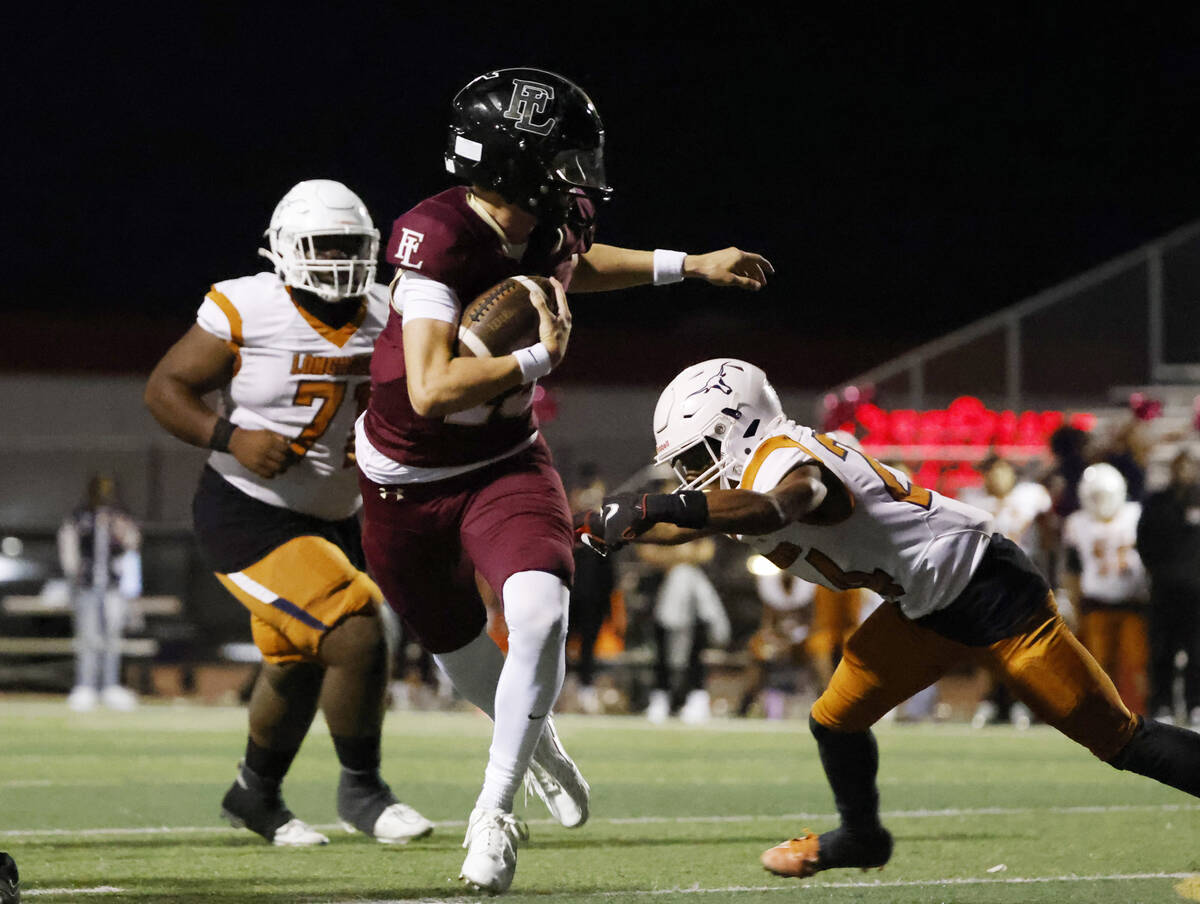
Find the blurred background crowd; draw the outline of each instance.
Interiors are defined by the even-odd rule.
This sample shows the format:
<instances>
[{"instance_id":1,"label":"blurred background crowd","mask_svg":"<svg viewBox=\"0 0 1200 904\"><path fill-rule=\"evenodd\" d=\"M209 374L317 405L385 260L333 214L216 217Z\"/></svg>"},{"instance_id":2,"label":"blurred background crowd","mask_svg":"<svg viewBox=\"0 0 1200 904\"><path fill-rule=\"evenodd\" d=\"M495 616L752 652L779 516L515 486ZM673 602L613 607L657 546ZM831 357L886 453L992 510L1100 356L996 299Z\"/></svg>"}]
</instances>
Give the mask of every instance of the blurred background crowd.
<instances>
[{"instance_id":1,"label":"blurred background crowd","mask_svg":"<svg viewBox=\"0 0 1200 904\"><path fill-rule=\"evenodd\" d=\"M1023 547L1050 579L1061 610L1136 712L1200 728L1200 478L1195 401L1167 402L1139 390L1125 404L1070 411L1038 411L1035 418L989 410L979 398L957 398L943 409L886 411L871 387L850 387L817 397L811 407L818 426L938 490L989 510L998 529ZM224 597L196 556L186 522L151 518L154 487L145 488L144 459L109 438L88 456L70 458L77 471L100 458L111 464L57 490L69 502L54 523L7 527L0 548L0 686L9 691L60 692L71 709L131 709L140 698L230 703L245 698L258 664L242 613ZM794 579L730 539L718 537L680 547L630 547L605 558L579 544L570 613L569 676L558 709L586 713L637 714L655 723L733 717L778 719L802 715L833 673L843 641L880 600L868 590L834 592ZM667 489L669 475L633 465L622 471L586 456L586 444L563 442L562 415L576 404L602 414L598 399L567 387L544 396L540 413L558 451L573 510L595 509L606 492ZM985 673L953 673L891 714L894 719L1030 724L1033 716ZM393 708L440 709L464 706L424 652L394 623ZM159 455L153 479L188 490L183 464ZM490 633L504 646L504 615L493 606ZM993 441L1006 420L1014 422L1006 443ZM638 423L629 424L628 444L640 449Z\"/></svg>"}]
</instances>

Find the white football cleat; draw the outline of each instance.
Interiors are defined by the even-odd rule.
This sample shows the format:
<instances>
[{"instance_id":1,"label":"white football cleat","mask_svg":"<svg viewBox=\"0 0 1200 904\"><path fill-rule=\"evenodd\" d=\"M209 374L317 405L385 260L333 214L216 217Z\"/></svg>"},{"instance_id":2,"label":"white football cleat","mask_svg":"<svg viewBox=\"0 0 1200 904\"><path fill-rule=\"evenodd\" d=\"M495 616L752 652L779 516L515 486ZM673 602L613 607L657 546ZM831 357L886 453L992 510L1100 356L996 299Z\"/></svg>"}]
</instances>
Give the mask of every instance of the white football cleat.
<instances>
[{"instance_id":1,"label":"white football cleat","mask_svg":"<svg viewBox=\"0 0 1200 904\"><path fill-rule=\"evenodd\" d=\"M324 845L329 844L329 839L298 818L293 818L275 830L271 843L275 846L288 847L304 847Z\"/></svg>"},{"instance_id":2,"label":"white football cleat","mask_svg":"<svg viewBox=\"0 0 1200 904\"><path fill-rule=\"evenodd\" d=\"M471 813L463 846L468 850L459 877L476 889L493 894L502 893L510 887L515 874L518 842L528 840L528 828L509 813L496 808L486 809L476 807Z\"/></svg>"},{"instance_id":3,"label":"white football cleat","mask_svg":"<svg viewBox=\"0 0 1200 904\"><path fill-rule=\"evenodd\" d=\"M93 710L97 707L99 700L98 692L94 687L83 685L76 685L67 697L67 705L73 712L85 712Z\"/></svg>"},{"instance_id":4,"label":"white football cleat","mask_svg":"<svg viewBox=\"0 0 1200 904\"><path fill-rule=\"evenodd\" d=\"M107 708L118 711L132 711L138 708L138 701L136 695L128 688L118 685L111 685L104 688L100 693L100 701Z\"/></svg>"},{"instance_id":5,"label":"white football cleat","mask_svg":"<svg viewBox=\"0 0 1200 904\"><path fill-rule=\"evenodd\" d=\"M1029 729L1032 724L1032 712L1026 705L1020 702L1015 702L1012 706L1010 712L1010 722L1017 730L1022 731Z\"/></svg>"},{"instance_id":6,"label":"white football cleat","mask_svg":"<svg viewBox=\"0 0 1200 904\"><path fill-rule=\"evenodd\" d=\"M648 704L645 714L648 720L654 724L661 724L667 721L670 715L670 695L666 690L656 689L650 692Z\"/></svg>"},{"instance_id":7,"label":"white football cleat","mask_svg":"<svg viewBox=\"0 0 1200 904\"><path fill-rule=\"evenodd\" d=\"M551 718L547 717L543 731L534 750L526 776L527 783L545 804L554 818L565 828L579 827L587 821L589 812L590 786L561 744Z\"/></svg>"},{"instance_id":8,"label":"white football cleat","mask_svg":"<svg viewBox=\"0 0 1200 904\"><path fill-rule=\"evenodd\" d=\"M434 824L413 808L400 802L391 804L379 815L370 834L380 843L389 844L404 844L410 841L428 836L434 830ZM347 831L352 833L358 830L343 818L340 825Z\"/></svg>"},{"instance_id":9,"label":"white football cleat","mask_svg":"<svg viewBox=\"0 0 1200 904\"><path fill-rule=\"evenodd\" d=\"M998 714L998 706L991 700L985 699L979 702L971 721L971 727L977 730L982 729L994 722Z\"/></svg>"},{"instance_id":10,"label":"white football cleat","mask_svg":"<svg viewBox=\"0 0 1200 904\"><path fill-rule=\"evenodd\" d=\"M706 690L700 689L694 689L688 693L684 704L679 711L680 720L686 724L705 724L712 718L710 696Z\"/></svg>"}]
</instances>

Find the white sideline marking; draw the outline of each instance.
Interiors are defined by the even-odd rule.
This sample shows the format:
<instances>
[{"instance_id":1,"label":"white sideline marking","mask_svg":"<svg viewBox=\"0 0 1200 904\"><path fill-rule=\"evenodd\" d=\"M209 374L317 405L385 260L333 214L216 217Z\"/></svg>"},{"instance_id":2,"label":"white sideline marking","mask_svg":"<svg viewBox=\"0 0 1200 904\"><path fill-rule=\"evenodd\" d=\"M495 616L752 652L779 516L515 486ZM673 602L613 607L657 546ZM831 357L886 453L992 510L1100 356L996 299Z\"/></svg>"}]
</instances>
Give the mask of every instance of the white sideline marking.
<instances>
[{"instance_id":1,"label":"white sideline marking","mask_svg":"<svg viewBox=\"0 0 1200 904\"><path fill-rule=\"evenodd\" d=\"M22 889L22 897L43 896L76 895L95 895L121 893L125 889L109 886L100 886L89 888L42 888Z\"/></svg>"},{"instance_id":2,"label":"white sideline marking","mask_svg":"<svg viewBox=\"0 0 1200 904\"><path fill-rule=\"evenodd\" d=\"M789 891L794 893L803 889L840 889L909 888L984 885L1003 885L1119 881L1139 881L1159 879L1187 879L1196 877L1195 873L1160 873L1092 875L1069 875L1037 877L991 878L977 877L863 882L795 883L755 886L731 886L708 888L697 885L664 889L618 890L571 893L575 897L601 898L624 897L639 897L692 894L727 894ZM480 900L472 897L430 898L355 900L335 901L330 904L455 904ZM509 898L519 899L525 897L519 892L509 893Z\"/></svg>"},{"instance_id":3,"label":"white sideline marking","mask_svg":"<svg viewBox=\"0 0 1200 904\"><path fill-rule=\"evenodd\" d=\"M1087 814L1129 812L1200 812L1200 804L1160 804L1156 805L1088 805L1033 808L1020 807L957 808L883 811L881 815L884 819L916 819L961 816L1025 815L1042 813L1065 814ZM641 825L727 823L778 821L831 820L838 818L835 813L786 813L782 814L729 814L719 815L618 817L590 820L594 824L623 825ZM217 833L229 830L228 826L212 825L208 826L169 826L109 827L78 829L34 829L0 830L0 837L93 837ZM442 820L434 823L437 828L461 828L466 826L466 820ZM558 825L555 820L547 818L523 820L531 825ZM317 831L338 831L340 824L312 824Z\"/></svg>"}]
</instances>

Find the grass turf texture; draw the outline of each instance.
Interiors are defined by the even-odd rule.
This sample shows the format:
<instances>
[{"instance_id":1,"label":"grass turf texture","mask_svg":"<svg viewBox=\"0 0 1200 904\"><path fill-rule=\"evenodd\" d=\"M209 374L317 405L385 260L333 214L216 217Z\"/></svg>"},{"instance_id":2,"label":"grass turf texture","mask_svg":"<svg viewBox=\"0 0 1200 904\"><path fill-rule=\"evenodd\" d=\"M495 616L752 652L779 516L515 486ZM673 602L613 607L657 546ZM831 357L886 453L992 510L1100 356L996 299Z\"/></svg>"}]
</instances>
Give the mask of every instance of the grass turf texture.
<instances>
[{"instance_id":1,"label":"grass turf texture","mask_svg":"<svg viewBox=\"0 0 1200 904\"><path fill-rule=\"evenodd\" d=\"M707 727L652 727L633 717L561 717L560 732L592 785L592 820L573 832L548 823L542 803L532 796L516 808L530 819L533 838L522 850L510 900L693 902L739 901L972 902L1150 902L1200 899L1200 802L1140 777L1115 772L1049 729L972 731L961 726L885 726L878 730L884 819L896 837L896 854L883 872L832 871L801 882L773 877L757 864L761 850L809 826L818 832L834 825L832 804L807 727L800 722L722 721ZM69 714L61 703L0 700L0 848L16 856L28 901L295 902L474 900L457 881L464 823L481 780L490 724L477 714L389 713L384 747L385 775L399 796L439 824L431 838L393 849L334 826L337 763L319 719L285 784L285 798L298 816L327 828L329 847L301 850L273 849L251 833L223 827L216 814L244 743L245 713L236 709L148 706L135 713Z\"/></svg>"}]
</instances>

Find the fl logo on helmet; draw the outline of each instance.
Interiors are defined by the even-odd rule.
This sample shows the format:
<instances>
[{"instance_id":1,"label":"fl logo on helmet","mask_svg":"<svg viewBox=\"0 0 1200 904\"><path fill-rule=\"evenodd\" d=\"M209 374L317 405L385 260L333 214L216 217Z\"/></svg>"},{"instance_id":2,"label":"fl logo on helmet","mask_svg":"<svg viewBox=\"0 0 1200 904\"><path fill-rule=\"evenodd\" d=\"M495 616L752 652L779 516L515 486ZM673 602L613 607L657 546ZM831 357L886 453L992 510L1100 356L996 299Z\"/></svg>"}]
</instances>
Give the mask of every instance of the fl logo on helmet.
<instances>
[{"instance_id":1,"label":"fl logo on helmet","mask_svg":"<svg viewBox=\"0 0 1200 904\"><path fill-rule=\"evenodd\" d=\"M550 117L537 121L546 114L549 103L554 100L554 90L552 86L525 79L513 79L514 88L508 106L503 115L507 119L514 120L514 128L542 136L548 135L553 129L557 121L556 117Z\"/></svg>"}]
</instances>

